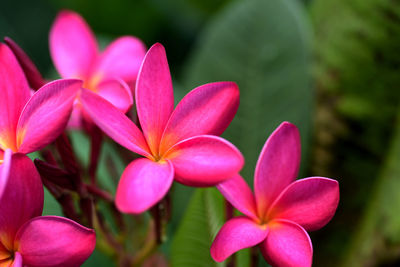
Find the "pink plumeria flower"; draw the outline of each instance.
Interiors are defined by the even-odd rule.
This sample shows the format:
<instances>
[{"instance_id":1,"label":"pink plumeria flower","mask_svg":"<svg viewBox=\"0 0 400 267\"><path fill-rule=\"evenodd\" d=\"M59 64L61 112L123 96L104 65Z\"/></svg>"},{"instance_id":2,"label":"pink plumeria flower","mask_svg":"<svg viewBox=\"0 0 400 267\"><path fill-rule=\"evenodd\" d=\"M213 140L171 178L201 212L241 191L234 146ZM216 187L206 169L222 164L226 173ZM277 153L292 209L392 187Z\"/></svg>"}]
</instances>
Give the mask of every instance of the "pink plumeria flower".
<instances>
[{"instance_id":1,"label":"pink plumeria flower","mask_svg":"<svg viewBox=\"0 0 400 267\"><path fill-rule=\"evenodd\" d=\"M248 185L240 175L222 183L217 187L227 200L245 215L231 219L225 223L217 235L211 247L211 255L213 259L219 262L223 261L232 254L241 249L259 245L262 253L267 262L273 266L289 266L304 267L311 266L313 250L311 241L306 231L311 231L319 229L328 223L335 213L339 200L339 186L337 181L321 177L314 177L302 179L295 181L298 172L300 161L300 137L297 127L285 121L274 131L265 144L256 166L254 183L255 197L252 193Z\"/></svg>"},{"instance_id":2,"label":"pink plumeria flower","mask_svg":"<svg viewBox=\"0 0 400 267\"><path fill-rule=\"evenodd\" d=\"M117 39L110 44L103 52L99 52L99 50L95 36L87 24L81 16L74 12L65 10L60 12L57 16L50 32L49 41L51 56L55 66L62 78L75 78L82 79L84 83L83 87L96 93L106 99L123 112L127 112L133 102L131 90L128 85L133 86L136 80L140 65L146 52L144 44L137 38L130 36L124 36ZM79 104L77 104L73 114L73 119L71 126L79 127L81 118Z\"/></svg>"},{"instance_id":3,"label":"pink plumeria flower","mask_svg":"<svg viewBox=\"0 0 400 267\"><path fill-rule=\"evenodd\" d=\"M138 77L135 93L138 117L143 134L136 125L117 109L89 90L82 90L80 97L85 110L99 127L114 140L128 149L145 157L133 161L123 172L116 194L116 205L122 211L128 213L139 213L148 209L159 201L165 196L172 184L173 180L189 186L207 186L214 185L238 173L243 165L243 158L241 154L232 144L217 136L223 132L232 120L237 110L239 102L239 91L237 85L231 82L221 82L206 84L195 89L185 96L174 111L174 101L172 83L164 47L160 44L156 44L149 49L142 64Z\"/></svg>"},{"instance_id":4,"label":"pink plumeria flower","mask_svg":"<svg viewBox=\"0 0 400 267\"><path fill-rule=\"evenodd\" d=\"M31 160L26 156L19 153L11 155L8 149L7 167L5 161L0 167L0 185L4 185L4 189L0 197L0 266L20 267L24 266L73 267L80 266L91 254L95 247L96 237L94 231L84 227L75 222L65 218L56 216L41 216L43 207L44 193L40 177Z\"/></svg>"},{"instance_id":5,"label":"pink plumeria flower","mask_svg":"<svg viewBox=\"0 0 400 267\"><path fill-rule=\"evenodd\" d=\"M31 96L31 91L23 72L14 55L10 49L4 44L0 43L0 129L0 155L2 155L7 148L15 152L26 154L39 150L56 139L64 130L70 116L74 101L81 86L82 82L78 80L59 80L46 84Z\"/></svg>"}]
</instances>

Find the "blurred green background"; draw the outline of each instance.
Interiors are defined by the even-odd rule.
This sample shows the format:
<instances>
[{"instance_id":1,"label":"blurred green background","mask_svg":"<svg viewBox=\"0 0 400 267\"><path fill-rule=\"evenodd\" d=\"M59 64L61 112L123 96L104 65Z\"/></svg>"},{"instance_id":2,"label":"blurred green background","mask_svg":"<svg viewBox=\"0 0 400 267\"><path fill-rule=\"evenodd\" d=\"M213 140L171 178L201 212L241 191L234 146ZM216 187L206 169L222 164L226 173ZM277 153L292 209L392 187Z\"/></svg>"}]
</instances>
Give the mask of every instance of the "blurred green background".
<instances>
[{"instance_id":1,"label":"blurred green background","mask_svg":"<svg viewBox=\"0 0 400 267\"><path fill-rule=\"evenodd\" d=\"M241 91L241 103L238 114L224 136L243 152L247 162L242 174L252 185L254 167L263 143L283 119L295 123L301 131L303 156L300 178L310 176L325 176L340 180L341 200L335 217L324 229L311 233L314 249L314 266L400 266L400 91L400 1L392 0L128 0L57 0L17 1L0 1L0 37L8 36L15 40L31 57L45 77L56 77L48 52L48 31L59 9L71 9L81 14L92 28L103 46L120 35L134 35L142 39L148 47L159 41L166 47L177 100L196 86L213 81L228 80L237 82ZM168 239L159 249L173 266L226 266L228 263L216 264L210 258L209 247L214 236L224 220L223 203L220 195L213 189L193 189L175 185L173 196L173 216L168 228ZM112 260L97 250L84 266L113 266ZM249 252L245 251L237 254L237 266L249 266ZM56 203L48 196L45 213L60 213ZM84 137L78 135L74 140L83 151L86 147ZM268 266L261 258L258 266Z\"/></svg>"}]
</instances>

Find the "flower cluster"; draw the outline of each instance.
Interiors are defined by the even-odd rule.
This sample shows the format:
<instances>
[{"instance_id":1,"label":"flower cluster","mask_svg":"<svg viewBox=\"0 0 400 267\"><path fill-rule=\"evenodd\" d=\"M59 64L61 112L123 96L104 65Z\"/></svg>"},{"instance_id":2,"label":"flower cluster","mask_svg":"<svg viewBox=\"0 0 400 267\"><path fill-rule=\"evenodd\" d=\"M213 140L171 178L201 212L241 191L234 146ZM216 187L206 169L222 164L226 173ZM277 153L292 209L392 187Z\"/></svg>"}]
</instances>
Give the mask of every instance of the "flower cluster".
<instances>
[{"instance_id":1,"label":"flower cluster","mask_svg":"<svg viewBox=\"0 0 400 267\"><path fill-rule=\"evenodd\" d=\"M140 214L155 206L166 197L174 181L187 186L198 187L216 186L227 200L244 215L230 219L221 229L211 247L211 256L217 261L222 261L238 250L258 245L267 262L275 266L310 266L312 261L312 245L307 232L321 228L334 216L339 200L339 190L337 181L321 177L312 177L296 181L300 160L300 135L295 125L283 122L267 141L261 153L255 172L254 184L255 196L239 173L244 164L244 157L233 144L220 137L234 117L239 105L239 88L234 82L214 82L197 87L185 96L175 108L172 81L164 47L159 42L146 51L144 44L136 37L124 36L111 43L104 51L100 52L94 35L84 20L73 11L61 11L50 30L50 55L62 79L46 83L26 53L7 37L0 47L0 266L80 266L91 254L95 247L96 237L93 227L108 235L96 206L97 198L105 199L123 213ZM120 178L115 198L97 186L95 175L103 132L121 146L140 156L129 163ZM67 130L71 128L88 133L92 141L90 170L91 179L88 183L69 143ZM57 198L67 218L54 216L42 216L44 198L43 185ZM43 160L32 161L25 155L39 150ZM116 241L109 236L110 245L121 251ZM80 214L76 209L73 195L79 199ZM131 112L134 105L136 113Z\"/></svg>"}]
</instances>

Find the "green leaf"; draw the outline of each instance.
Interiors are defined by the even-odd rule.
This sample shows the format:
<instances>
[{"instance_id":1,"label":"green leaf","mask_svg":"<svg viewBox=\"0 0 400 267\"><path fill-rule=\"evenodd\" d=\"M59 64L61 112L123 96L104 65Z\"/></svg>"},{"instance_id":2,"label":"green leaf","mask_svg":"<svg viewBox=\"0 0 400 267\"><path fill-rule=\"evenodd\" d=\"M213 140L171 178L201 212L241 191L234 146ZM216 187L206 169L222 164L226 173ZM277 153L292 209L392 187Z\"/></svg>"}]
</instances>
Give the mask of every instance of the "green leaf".
<instances>
[{"instance_id":1,"label":"green leaf","mask_svg":"<svg viewBox=\"0 0 400 267\"><path fill-rule=\"evenodd\" d=\"M225 266L225 263L218 263L212 260L209 250L213 239L219 228L222 226L224 217L224 201L222 197L214 187L209 189L197 189L193 195L188 207L188 209L184 216L180 226L174 237L172 243L171 262L171 266L178 267L185 267L189 266L194 267Z\"/></svg>"},{"instance_id":2,"label":"green leaf","mask_svg":"<svg viewBox=\"0 0 400 267\"><path fill-rule=\"evenodd\" d=\"M204 83L225 80L236 82L239 86L241 94L239 111L224 136L238 147L244 155L246 160L246 165L242 173L248 181L252 181L253 170L262 147L270 133L283 121L287 120L296 124L302 133L303 156L307 154L308 142L311 130L311 113L314 107L314 92L311 84L310 67L310 31L309 26L306 22L303 10L297 1L291 0L250 0L248 1L236 1L215 18L198 40L198 44L187 65L184 80L186 91Z\"/></svg>"},{"instance_id":3,"label":"green leaf","mask_svg":"<svg viewBox=\"0 0 400 267\"><path fill-rule=\"evenodd\" d=\"M246 159L246 166L242 173L251 182L254 167L260 151L269 134L285 119L298 125L302 134L303 142L303 155L306 155L308 140L311 129L311 114L314 104L314 97L310 74L310 30L304 18L304 13L296 0L251 0L234 2L225 9L210 23L202 35L186 67L186 71L183 81L186 93L192 88L204 83L225 80L237 82L241 91L241 103L238 114L225 134L226 138L233 142L242 152ZM205 202L207 191L196 191L173 241L172 254L172 266L216 266L215 262L211 260L209 252L211 238L216 232L210 226L210 211L220 208L220 206L207 206ZM238 254L239 263L248 262L248 254ZM223 208L218 215L223 216Z\"/></svg>"}]
</instances>

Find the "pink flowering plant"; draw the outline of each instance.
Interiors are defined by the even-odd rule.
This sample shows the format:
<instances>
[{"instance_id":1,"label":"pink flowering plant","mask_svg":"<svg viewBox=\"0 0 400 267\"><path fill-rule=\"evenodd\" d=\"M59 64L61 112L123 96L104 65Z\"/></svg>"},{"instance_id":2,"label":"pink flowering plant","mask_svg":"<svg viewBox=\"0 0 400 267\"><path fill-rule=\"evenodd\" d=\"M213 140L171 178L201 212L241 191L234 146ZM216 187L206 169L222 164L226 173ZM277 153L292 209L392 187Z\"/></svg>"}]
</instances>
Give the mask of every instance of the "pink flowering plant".
<instances>
[{"instance_id":1,"label":"pink flowering plant","mask_svg":"<svg viewBox=\"0 0 400 267\"><path fill-rule=\"evenodd\" d=\"M211 256L217 261L222 261L238 250L259 245L264 258L273 266L311 266L313 249L310 238L306 232L320 229L330 221L336 210L339 200L339 187L337 181L322 177L312 177L294 181L298 174L300 159L300 137L297 128L292 124L284 122L275 130L266 142L262 150L256 166L254 181L254 195L242 177L238 175L227 181L219 184L217 188L232 205L244 214L244 216L235 217L226 222L217 235L211 247Z\"/></svg>"},{"instance_id":2,"label":"pink flowering plant","mask_svg":"<svg viewBox=\"0 0 400 267\"><path fill-rule=\"evenodd\" d=\"M242 249L258 246L266 261L273 266L311 266L313 254L312 244L307 232L317 230L326 225L334 216L339 200L338 181L322 177L312 177L295 181L298 174L300 161L300 135L296 126L285 121L268 138L257 163L254 179L254 196L246 181L240 175L245 159L239 149L227 139L220 137L232 122L239 108L241 90L234 81L209 82L190 91L175 105L173 82L164 46L158 42L147 49L141 40L130 35L118 38L101 51L94 34L83 18L73 11L65 10L58 13L50 30L49 41L50 55L56 69L62 79L45 80L34 63L18 44L7 37L0 46L0 267L82 266L95 249L105 254L119 266L168 266L168 259L161 251L162 243L177 242L170 226L180 220L174 209L180 196L179 190L190 192L189 187L216 187L220 192L217 197L224 202L223 209L217 216L225 215L227 221L221 228L217 227L209 235L216 236L214 242L203 242L207 259L236 266L236 260L230 256ZM63 216L43 215L43 209L49 199L57 202ZM232 217L232 206L244 215ZM50 193L44 198L44 188ZM86 141L77 142L77 136ZM257 264L252 256L252 265Z\"/></svg>"}]
</instances>

